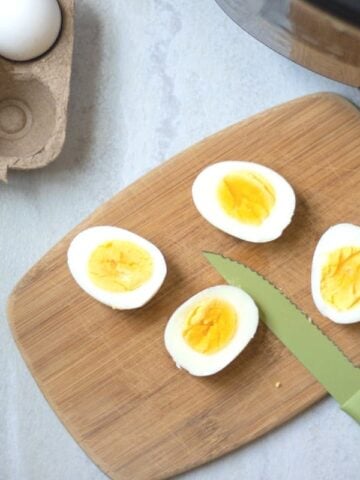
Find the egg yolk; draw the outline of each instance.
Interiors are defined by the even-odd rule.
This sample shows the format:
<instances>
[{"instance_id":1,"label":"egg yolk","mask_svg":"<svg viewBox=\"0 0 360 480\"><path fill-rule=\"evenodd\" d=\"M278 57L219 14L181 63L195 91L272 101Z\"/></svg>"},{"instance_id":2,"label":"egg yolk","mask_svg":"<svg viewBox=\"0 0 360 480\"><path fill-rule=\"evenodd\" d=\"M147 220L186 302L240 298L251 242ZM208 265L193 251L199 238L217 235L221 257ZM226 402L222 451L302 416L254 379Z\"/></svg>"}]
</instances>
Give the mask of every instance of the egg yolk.
<instances>
[{"instance_id":1,"label":"egg yolk","mask_svg":"<svg viewBox=\"0 0 360 480\"><path fill-rule=\"evenodd\" d=\"M98 246L91 254L88 263L88 274L93 283L98 287L109 292L126 292L135 290L149 280L153 272L153 261L151 256L146 250L131 242L119 240L112 240Z\"/></svg>"},{"instance_id":2,"label":"egg yolk","mask_svg":"<svg viewBox=\"0 0 360 480\"><path fill-rule=\"evenodd\" d=\"M360 248L348 246L337 249L331 252L328 256L327 263L322 267L320 288L322 296L325 301L340 311L348 310L360 306Z\"/></svg>"},{"instance_id":3,"label":"egg yolk","mask_svg":"<svg viewBox=\"0 0 360 480\"><path fill-rule=\"evenodd\" d=\"M185 322L185 327L183 331L183 337L189 346L196 351L205 354L212 354L224 348L232 340L237 328L237 315L232 305L225 301L220 299L209 299L201 302L191 308L186 317Z\"/></svg>"},{"instance_id":4,"label":"egg yolk","mask_svg":"<svg viewBox=\"0 0 360 480\"><path fill-rule=\"evenodd\" d=\"M218 199L222 208L227 214L243 223L251 225L261 225L264 220L268 217L275 203L276 195L273 187L261 174L245 171L227 174L220 182L218 188Z\"/></svg>"}]
</instances>

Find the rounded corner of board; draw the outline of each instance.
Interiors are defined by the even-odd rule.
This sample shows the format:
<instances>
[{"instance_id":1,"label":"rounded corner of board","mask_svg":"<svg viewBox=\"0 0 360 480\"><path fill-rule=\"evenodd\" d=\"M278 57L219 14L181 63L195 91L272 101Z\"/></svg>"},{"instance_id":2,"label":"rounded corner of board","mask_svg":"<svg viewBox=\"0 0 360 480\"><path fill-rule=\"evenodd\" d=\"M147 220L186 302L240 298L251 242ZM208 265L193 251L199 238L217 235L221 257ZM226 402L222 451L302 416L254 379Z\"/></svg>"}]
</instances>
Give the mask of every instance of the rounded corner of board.
<instances>
[{"instance_id":1,"label":"rounded corner of board","mask_svg":"<svg viewBox=\"0 0 360 480\"><path fill-rule=\"evenodd\" d=\"M359 112L359 109L356 104L355 104L348 98L343 95L333 92L327 91L325 92L321 92L313 94L313 96L317 96L321 98L326 99L334 103L340 104L347 107L351 107L357 111Z\"/></svg>"}]
</instances>

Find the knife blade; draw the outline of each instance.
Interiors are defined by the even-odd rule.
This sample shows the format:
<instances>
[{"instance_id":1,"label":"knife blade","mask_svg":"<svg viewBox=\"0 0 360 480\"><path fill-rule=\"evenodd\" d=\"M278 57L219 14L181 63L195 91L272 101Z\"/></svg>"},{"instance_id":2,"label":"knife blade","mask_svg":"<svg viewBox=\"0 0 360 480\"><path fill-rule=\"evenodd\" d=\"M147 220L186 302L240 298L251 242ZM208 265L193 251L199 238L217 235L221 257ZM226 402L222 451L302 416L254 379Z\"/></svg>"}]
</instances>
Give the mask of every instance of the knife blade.
<instances>
[{"instance_id":1,"label":"knife blade","mask_svg":"<svg viewBox=\"0 0 360 480\"><path fill-rule=\"evenodd\" d=\"M326 389L329 393L340 405L342 409L360 423L360 368L355 366L351 362L343 353L311 320L308 316L304 313L276 287L258 273L241 263L212 252L203 252L206 259L229 284L240 287L252 296L259 309L261 319L265 324Z\"/></svg>"}]
</instances>

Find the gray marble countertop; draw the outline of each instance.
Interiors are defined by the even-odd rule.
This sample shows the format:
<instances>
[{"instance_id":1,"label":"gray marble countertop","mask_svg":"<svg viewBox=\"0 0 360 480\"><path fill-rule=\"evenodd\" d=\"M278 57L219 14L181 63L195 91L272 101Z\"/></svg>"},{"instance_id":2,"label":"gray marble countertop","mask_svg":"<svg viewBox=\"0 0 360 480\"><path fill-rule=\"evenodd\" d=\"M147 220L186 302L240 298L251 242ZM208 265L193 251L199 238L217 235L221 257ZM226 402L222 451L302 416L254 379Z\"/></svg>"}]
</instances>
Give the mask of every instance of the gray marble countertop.
<instances>
[{"instance_id":1,"label":"gray marble countertop","mask_svg":"<svg viewBox=\"0 0 360 480\"><path fill-rule=\"evenodd\" d=\"M0 480L99 480L105 477L77 445L59 421L41 394L14 345L6 319L6 300L15 283L48 249L95 208L121 189L187 146L220 129L272 106L312 92L331 91L344 95L360 106L360 92L311 73L278 55L249 36L232 23L212 0L106 0L77 0L75 51L66 143L60 157L44 170L10 173L8 185L0 185L0 252L0 308ZM188 480L234 479L251 480L282 480L333 479L354 480L360 478L360 427L341 411L333 400L328 398L295 419L251 444L219 460L179 477Z\"/></svg>"}]
</instances>

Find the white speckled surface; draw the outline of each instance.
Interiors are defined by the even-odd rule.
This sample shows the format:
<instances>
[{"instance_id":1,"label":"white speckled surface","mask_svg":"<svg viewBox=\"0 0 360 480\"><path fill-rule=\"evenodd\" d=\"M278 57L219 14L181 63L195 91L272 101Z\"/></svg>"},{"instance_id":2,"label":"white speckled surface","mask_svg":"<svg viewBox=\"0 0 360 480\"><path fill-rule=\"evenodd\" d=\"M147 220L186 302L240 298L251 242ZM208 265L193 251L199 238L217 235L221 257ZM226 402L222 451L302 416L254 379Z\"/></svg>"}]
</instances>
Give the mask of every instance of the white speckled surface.
<instances>
[{"instance_id":1,"label":"white speckled surface","mask_svg":"<svg viewBox=\"0 0 360 480\"><path fill-rule=\"evenodd\" d=\"M332 91L345 95L360 106L360 92L309 72L276 54L250 37L234 25L212 0L106 0L77 0L75 55L67 139L64 150L56 162L41 171L9 174L9 185L0 185L0 279L1 283L0 296L0 480L99 480L105 477L80 449L58 420L42 396L19 355L10 335L5 312L6 298L18 279L58 240L96 207L125 186L175 153L215 131L274 105L311 92ZM222 459L178 478L190 480L255 480L358 479L360 475L360 426L340 411L334 401L327 399L289 423L250 445Z\"/></svg>"}]
</instances>

